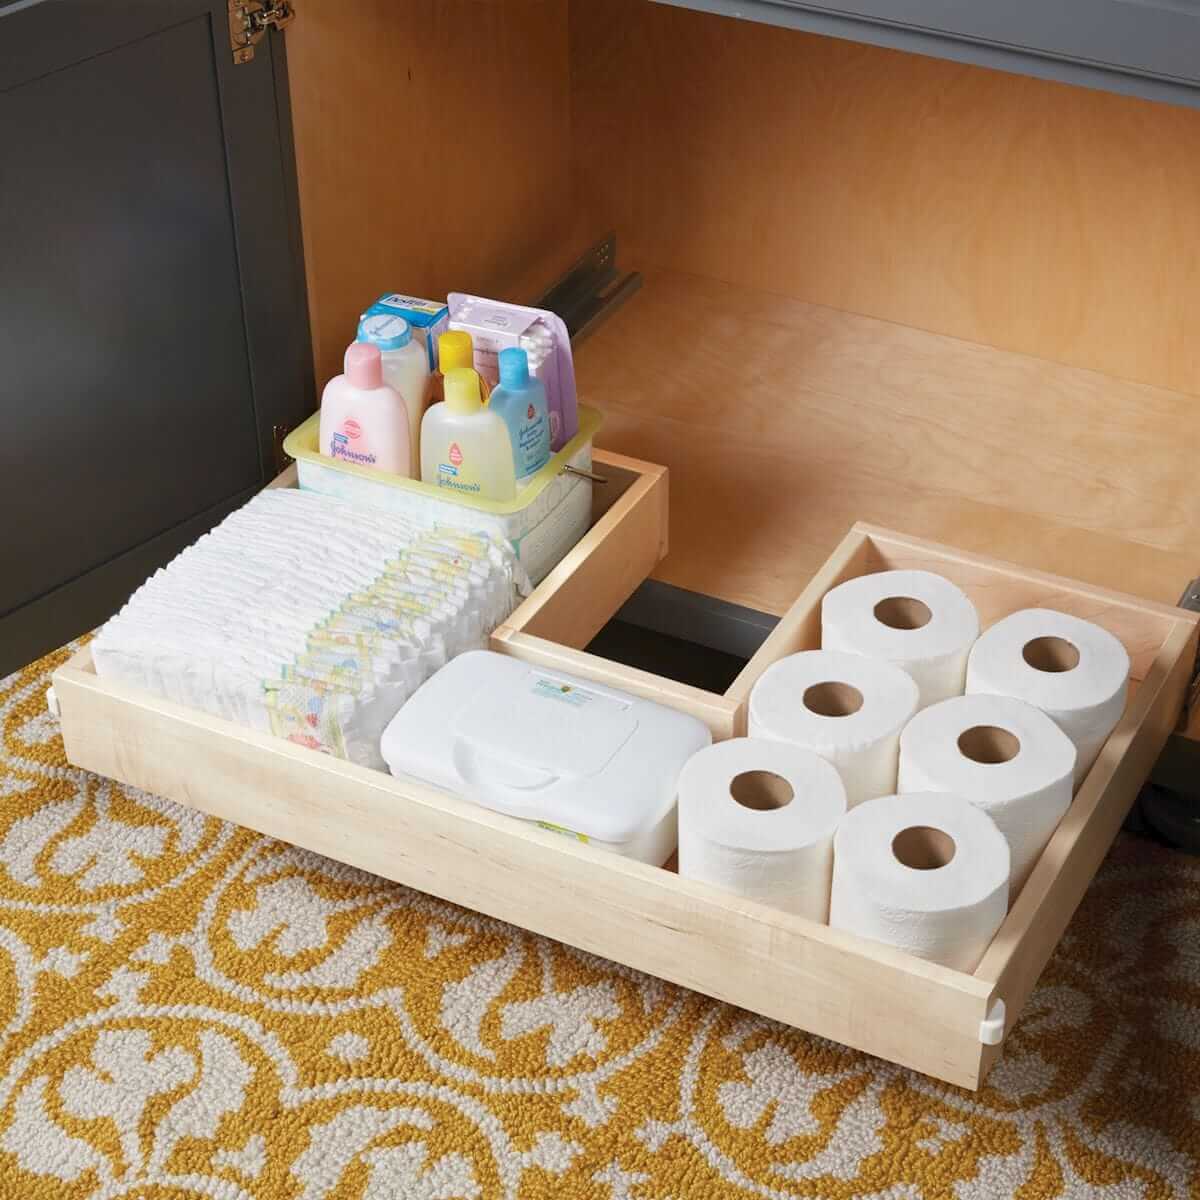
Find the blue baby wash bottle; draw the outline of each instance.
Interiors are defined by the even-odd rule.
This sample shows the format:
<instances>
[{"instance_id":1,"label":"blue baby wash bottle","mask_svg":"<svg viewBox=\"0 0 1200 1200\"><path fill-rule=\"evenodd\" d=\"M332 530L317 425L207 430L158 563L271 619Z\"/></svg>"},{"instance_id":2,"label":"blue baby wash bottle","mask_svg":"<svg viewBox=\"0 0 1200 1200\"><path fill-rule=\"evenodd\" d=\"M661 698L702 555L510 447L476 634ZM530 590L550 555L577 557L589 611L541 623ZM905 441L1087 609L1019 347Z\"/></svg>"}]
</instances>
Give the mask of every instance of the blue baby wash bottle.
<instances>
[{"instance_id":1,"label":"blue baby wash bottle","mask_svg":"<svg viewBox=\"0 0 1200 1200\"><path fill-rule=\"evenodd\" d=\"M551 444L549 412L545 387L537 378L530 375L526 350L513 347L502 350L498 355L499 383L492 393L489 403L490 410L502 416L508 429L513 449L515 472L518 484L539 470L549 460Z\"/></svg>"}]
</instances>

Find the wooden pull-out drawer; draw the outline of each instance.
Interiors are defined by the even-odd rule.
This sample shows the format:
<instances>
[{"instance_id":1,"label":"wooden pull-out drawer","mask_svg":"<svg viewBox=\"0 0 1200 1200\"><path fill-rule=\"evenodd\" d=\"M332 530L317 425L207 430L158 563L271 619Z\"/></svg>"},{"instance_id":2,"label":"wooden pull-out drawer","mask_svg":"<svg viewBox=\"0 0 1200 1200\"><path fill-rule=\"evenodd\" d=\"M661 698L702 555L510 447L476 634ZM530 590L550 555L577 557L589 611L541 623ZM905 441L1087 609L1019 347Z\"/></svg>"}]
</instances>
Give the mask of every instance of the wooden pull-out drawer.
<instances>
[{"instance_id":1,"label":"wooden pull-out drawer","mask_svg":"<svg viewBox=\"0 0 1200 1200\"><path fill-rule=\"evenodd\" d=\"M974 974L954 971L713 888L485 810L409 779L374 772L97 677L86 648L54 676L67 755L76 764L683 985L965 1087L977 1087L999 1052L997 1044L1026 999L1177 718L1196 655L1196 619L1187 613L856 525L725 695L710 693L598 658L582 650L665 552L667 523L666 471L628 458L598 452L595 466L611 483L598 489L593 529L492 638L495 649L622 688L696 714L722 739L743 731L749 689L764 669L783 655L819 645L819 604L826 589L853 575L894 567L926 567L957 582L976 601L985 625L1018 608L1038 603L1076 613L1111 629L1130 649L1136 682L1125 714Z\"/></svg>"}]
</instances>

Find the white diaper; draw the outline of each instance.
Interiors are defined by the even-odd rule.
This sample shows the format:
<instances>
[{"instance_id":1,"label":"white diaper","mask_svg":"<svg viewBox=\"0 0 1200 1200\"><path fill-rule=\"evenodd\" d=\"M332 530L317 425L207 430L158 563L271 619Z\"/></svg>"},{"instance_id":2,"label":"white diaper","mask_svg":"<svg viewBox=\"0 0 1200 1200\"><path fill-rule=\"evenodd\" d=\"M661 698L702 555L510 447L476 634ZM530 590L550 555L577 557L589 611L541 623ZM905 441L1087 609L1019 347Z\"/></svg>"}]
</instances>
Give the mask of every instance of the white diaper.
<instances>
[{"instance_id":1,"label":"white diaper","mask_svg":"<svg viewBox=\"0 0 1200 1200\"><path fill-rule=\"evenodd\" d=\"M530 589L528 580L507 543L490 535L417 523L402 515L360 508L313 493L275 489L258 495L149 579L98 634L92 647L98 673L263 731L383 770L378 738L388 721L429 675L459 653L485 645L489 633Z\"/></svg>"}]
</instances>

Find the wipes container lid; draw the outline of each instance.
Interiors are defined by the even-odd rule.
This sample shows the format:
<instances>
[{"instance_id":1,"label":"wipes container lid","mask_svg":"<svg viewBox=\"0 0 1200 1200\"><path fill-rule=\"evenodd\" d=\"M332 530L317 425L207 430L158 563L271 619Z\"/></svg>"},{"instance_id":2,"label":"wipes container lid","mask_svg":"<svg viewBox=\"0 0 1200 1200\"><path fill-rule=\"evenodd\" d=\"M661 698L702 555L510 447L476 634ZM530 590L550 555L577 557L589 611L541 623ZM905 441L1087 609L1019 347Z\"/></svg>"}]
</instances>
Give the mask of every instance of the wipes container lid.
<instances>
[{"instance_id":1,"label":"wipes container lid","mask_svg":"<svg viewBox=\"0 0 1200 1200\"><path fill-rule=\"evenodd\" d=\"M489 651L472 651L454 659L416 692L385 730L380 750L392 773L409 775L465 797L491 810L543 823L607 843L628 843L658 824L675 806L677 777L685 761L712 741L703 722L663 706L561 672L547 671Z\"/></svg>"}]
</instances>

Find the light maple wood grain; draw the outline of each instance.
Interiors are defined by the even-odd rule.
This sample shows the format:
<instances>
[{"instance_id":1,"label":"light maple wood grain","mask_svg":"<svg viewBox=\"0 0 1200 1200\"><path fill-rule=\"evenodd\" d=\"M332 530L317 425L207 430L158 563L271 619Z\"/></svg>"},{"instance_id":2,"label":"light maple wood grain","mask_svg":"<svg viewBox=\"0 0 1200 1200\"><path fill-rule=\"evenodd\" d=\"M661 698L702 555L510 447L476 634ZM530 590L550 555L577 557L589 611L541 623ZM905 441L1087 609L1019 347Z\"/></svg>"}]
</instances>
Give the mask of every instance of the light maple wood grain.
<instances>
[{"instance_id":1,"label":"light maple wood grain","mask_svg":"<svg viewBox=\"0 0 1200 1200\"><path fill-rule=\"evenodd\" d=\"M850 525L859 519L916 532L946 544L1170 604L1200 568L1200 491L1194 481L1200 453L1200 407L1188 396L691 275L649 273L642 291L579 348L576 367L582 396L606 412L605 445L670 467L672 482L671 552L655 576L668 582L773 613L784 613Z\"/></svg>"},{"instance_id":2,"label":"light maple wood grain","mask_svg":"<svg viewBox=\"0 0 1200 1200\"><path fill-rule=\"evenodd\" d=\"M1089 586L1052 574L1006 563L984 556L967 554L921 539L897 535L870 525L858 524L857 531L866 536L884 570L924 570L951 576L972 599L984 629L1020 609L1040 607L1067 613L1103 627L1119 639L1130 654L1132 679L1136 682L1146 679L1157 660L1166 638L1179 627L1181 613L1176 607L1149 602L1114 590Z\"/></svg>"},{"instance_id":3,"label":"light maple wood grain","mask_svg":"<svg viewBox=\"0 0 1200 1200\"><path fill-rule=\"evenodd\" d=\"M609 414L603 445L669 466L676 482L673 551L657 576L684 587L781 614L853 520L870 519L1166 602L1200 569L1200 506L1191 468L1200 453L1200 368L1191 317L1200 271L1200 114L632 0L534 0L486 5L466 0L376 0L356 7L353 21L331 0L314 0L288 35L307 267L319 381L334 373L360 307L386 286L443 296L450 287L529 296L602 229L617 229L626 263L686 270L652 273L648 288L579 349L581 388ZM396 110L399 131L384 138L374 114ZM504 95L505 105L478 105L482 94Z\"/></svg>"},{"instance_id":4,"label":"light maple wood grain","mask_svg":"<svg viewBox=\"0 0 1200 1200\"><path fill-rule=\"evenodd\" d=\"M725 697L588 653L585 648L667 552L668 478L664 468L600 450L594 456L594 469L609 482L593 487L593 527L490 638L491 649L543 668L576 674L693 715L707 725L716 741L736 735L742 707Z\"/></svg>"},{"instance_id":5,"label":"light maple wood grain","mask_svg":"<svg viewBox=\"0 0 1200 1200\"><path fill-rule=\"evenodd\" d=\"M504 623L506 627L579 649L587 645L652 571L668 550L668 472L661 466L598 450L593 457L593 469L608 482L593 484L593 525Z\"/></svg>"},{"instance_id":6,"label":"light maple wood grain","mask_svg":"<svg viewBox=\"0 0 1200 1200\"><path fill-rule=\"evenodd\" d=\"M1200 354L1188 320L1200 279L1200 112L635 0L365 0L350 11L333 0L312 0L286 35L305 252L319 381L335 371L354 316L378 292L390 286L436 296L456 287L529 298L600 233L614 227L637 264L683 269L1184 391L1200 392Z\"/></svg>"},{"instance_id":7,"label":"light maple wood grain","mask_svg":"<svg viewBox=\"0 0 1200 1200\"><path fill-rule=\"evenodd\" d=\"M573 149L580 219L622 233L631 264L687 271L1187 392L1200 393L1200 344L1193 334L1195 298L1200 289L1200 111L635 0L572 0L570 10Z\"/></svg>"},{"instance_id":8,"label":"light maple wood grain","mask_svg":"<svg viewBox=\"0 0 1200 1200\"><path fill-rule=\"evenodd\" d=\"M726 697L739 705L742 711L741 721L744 733L749 698L755 684L766 669L783 658L795 653L821 648L821 602L828 591L849 579L886 569L871 539L863 536L861 527L856 526L847 533L789 608L726 692Z\"/></svg>"}]
</instances>

